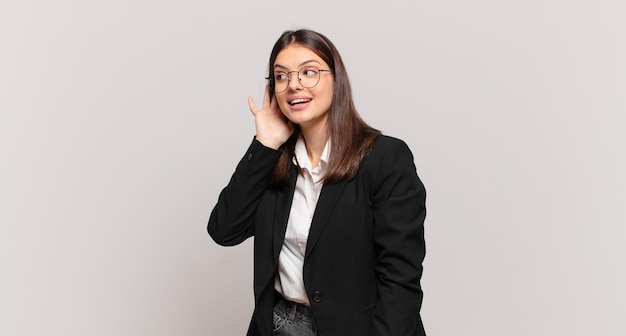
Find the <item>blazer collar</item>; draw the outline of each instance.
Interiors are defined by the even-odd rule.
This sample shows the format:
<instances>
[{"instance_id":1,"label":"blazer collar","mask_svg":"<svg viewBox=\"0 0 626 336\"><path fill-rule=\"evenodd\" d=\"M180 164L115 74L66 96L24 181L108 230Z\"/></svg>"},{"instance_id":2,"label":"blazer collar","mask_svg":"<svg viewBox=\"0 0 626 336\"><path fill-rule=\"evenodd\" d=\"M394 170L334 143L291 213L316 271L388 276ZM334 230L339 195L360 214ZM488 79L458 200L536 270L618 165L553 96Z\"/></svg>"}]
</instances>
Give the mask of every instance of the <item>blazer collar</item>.
<instances>
[{"instance_id":1,"label":"blazer collar","mask_svg":"<svg viewBox=\"0 0 626 336\"><path fill-rule=\"evenodd\" d=\"M333 211L336 204L347 182L348 181L343 181L336 183L324 184L321 191L312 220L309 233L305 255L305 261L308 259ZM284 191L278 193L276 200L273 230L273 252L274 260L278 260L279 255L283 244L290 210L293 198L298 171L294 164L289 184L286 186Z\"/></svg>"},{"instance_id":2,"label":"blazer collar","mask_svg":"<svg viewBox=\"0 0 626 336\"><path fill-rule=\"evenodd\" d=\"M274 213L273 230L273 253L274 261L278 260L278 257L280 253L285 236L289 213L291 208L296 182L298 171L294 164L290 172L290 180L284 190L277 193Z\"/></svg>"},{"instance_id":3,"label":"blazer collar","mask_svg":"<svg viewBox=\"0 0 626 336\"><path fill-rule=\"evenodd\" d=\"M306 247L305 257L305 261L308 259L318 240L334 209L338 199L342 192L346 184L346 181L342 181L337 183L324 184L313 216Z\"/></svg>"}]
</instances>

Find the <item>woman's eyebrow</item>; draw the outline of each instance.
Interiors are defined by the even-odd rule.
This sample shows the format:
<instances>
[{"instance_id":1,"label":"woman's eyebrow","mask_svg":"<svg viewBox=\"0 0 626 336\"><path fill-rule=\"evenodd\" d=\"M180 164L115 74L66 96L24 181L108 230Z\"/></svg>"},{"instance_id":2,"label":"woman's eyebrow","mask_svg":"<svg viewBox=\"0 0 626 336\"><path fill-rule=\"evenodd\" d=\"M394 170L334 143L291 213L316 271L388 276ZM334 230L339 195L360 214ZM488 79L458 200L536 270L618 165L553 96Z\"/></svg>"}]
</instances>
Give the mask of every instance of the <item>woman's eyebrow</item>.
<instances>
[{"instance_id":1,"label":"woman's eyebrow","mask_svg":"<svg viewBox=\"0 0 626 336\"><path fill-rule=\"evenodd\" d=\"M313 59L307 60L299 64L300 68L302 66L309 63L314 62L319 64L320 62L316 60ZM275 63L274 68L278 68L287 69L287 67L280 64L276 64Z\"/></svg>"},{"instance_id":2,"label":"woman's eyebrow","mask_svg":"<svg viewBox=\"0 0 626 336\"><path fill-rule=\"evenodd\" d=\"M316 60L312 59L309 60L307 60L301 63L299 66L302 66L309 63L314 62L319 63L317 64L321 63Z\"/></svg>"}]
</instances>

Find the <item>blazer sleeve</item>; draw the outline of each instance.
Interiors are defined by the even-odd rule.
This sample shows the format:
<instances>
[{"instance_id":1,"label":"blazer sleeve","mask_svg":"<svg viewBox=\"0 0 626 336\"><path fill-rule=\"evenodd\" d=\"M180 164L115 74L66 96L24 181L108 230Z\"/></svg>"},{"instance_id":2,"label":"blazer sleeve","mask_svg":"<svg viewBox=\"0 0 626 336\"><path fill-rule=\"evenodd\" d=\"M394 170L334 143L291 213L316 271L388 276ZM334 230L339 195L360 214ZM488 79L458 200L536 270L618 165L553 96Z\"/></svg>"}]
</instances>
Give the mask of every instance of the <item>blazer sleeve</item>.
<instances>
[{"instance_id":1,"label":"blazer sleeve","mask_svg":"<svg viewBox=\"0 0 626 336\"><path fill-rule=\"evenodd\" d=\"M377 257L375 268L377 276L378 296L370 332L371 336L405 336L425 335L420 313L423 295L420 282L422 274L422 263L425 256L424 223L426 213L425 204L425 189L417 174L412 153L405 143L393 138L375 163L379 167L374 178L372 203L374 214L374 240Z\"/></svg>"},{"instance_id":2,"label":"blazer sleeve","mask_svg":"<svg viewBox=\"0 0 626 336\"><path fill-rule=\"evenodd\" d=\"M208 233L216 243L226 246L239 244L254 234L254 214L265 190L270 176L282 151L266 147L254 139L244 156L239 163L227 186L221 191L217 203L211 213L208 224Z\"/></svg>"}]
</instances>

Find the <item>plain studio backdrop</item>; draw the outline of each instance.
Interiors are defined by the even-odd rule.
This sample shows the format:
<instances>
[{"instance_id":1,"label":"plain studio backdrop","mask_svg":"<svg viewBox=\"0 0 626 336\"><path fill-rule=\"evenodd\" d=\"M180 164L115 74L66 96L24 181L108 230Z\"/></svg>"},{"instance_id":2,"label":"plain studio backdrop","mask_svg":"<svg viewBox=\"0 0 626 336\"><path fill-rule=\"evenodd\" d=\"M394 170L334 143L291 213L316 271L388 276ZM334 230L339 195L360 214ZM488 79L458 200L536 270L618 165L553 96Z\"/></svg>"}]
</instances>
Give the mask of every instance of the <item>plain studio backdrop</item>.
<instances>
[{"instance_id":1,"label":"plain studio backdrop","mask_svg":"<svg viewBox=\"0 0 626 336\"><path fill-rule=\"evenodd\" d=\"M428 335L626 335L626 289L626 38L624 1L563 0L323 1L71 1L6 1L0 5L0 335L244 335L253 307L252 280L252 239L230 249L216 245L205 231L211 209L254 135L254 122L245 100L249 94L261 103L270 49L283 30L306 27L327 35L339 48L351 77L356 105L365 120L385 133L406 140L414 154L416 167L428 190L423 317Z\"/></svg>"}]
</instances>

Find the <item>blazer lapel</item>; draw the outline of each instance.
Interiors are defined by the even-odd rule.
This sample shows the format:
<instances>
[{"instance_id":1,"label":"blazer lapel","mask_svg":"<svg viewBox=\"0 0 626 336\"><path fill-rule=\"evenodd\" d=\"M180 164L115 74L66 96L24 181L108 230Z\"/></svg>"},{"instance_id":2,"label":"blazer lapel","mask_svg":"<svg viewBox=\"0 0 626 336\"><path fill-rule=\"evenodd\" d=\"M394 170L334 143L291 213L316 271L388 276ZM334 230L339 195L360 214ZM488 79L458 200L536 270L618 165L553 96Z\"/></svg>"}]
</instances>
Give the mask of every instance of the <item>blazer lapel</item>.
<instances>
[{"instance_id":1,"label":"blazer lapel","mask_svg":"<svg viewBox=\"0 0 626 336\"><path fill-rule=\"evenodd\" d=\"M288 219L292 203L298 173L295 167L291 171L289 184L285 188L284 190L277 192L273 225L273 253L274 260L277 260L281 250L285 236Z\"/></svg>"},{"instance_id":2,"label":"blazer lapel","mask_svg":"<svg viewBox=\"0 0 626 336\"><path fill-rule=\"evenodd\" d=\"M309 233L305 255L305 261L308 259L313 249L337 202L338 197L340 196L347 182L348 181L342 181L342 182L330 184L325 184L323 185L313 217Z\"/></svg>"}]
</instances>

